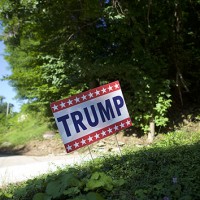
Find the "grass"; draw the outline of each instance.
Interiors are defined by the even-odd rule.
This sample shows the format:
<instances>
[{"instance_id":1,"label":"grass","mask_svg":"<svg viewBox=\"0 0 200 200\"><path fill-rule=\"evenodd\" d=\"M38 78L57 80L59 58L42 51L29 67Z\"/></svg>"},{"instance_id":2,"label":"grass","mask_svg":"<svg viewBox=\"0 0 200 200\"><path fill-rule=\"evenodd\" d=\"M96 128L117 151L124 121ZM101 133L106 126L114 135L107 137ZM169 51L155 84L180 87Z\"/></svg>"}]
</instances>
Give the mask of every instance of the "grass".
<instances>
[{"instance_id":1,"label":"grass","mask_svg":"<svg viewBox=\"0 0 200 200\"><path fill-rule=\"evenodd\" d=\"M26 143L32 140L37 139L42 139L42 136L44 132L48 130L47 125L46 123L42 123L39 117L40 116L36 117L28 116L24 121L18 122L18 118L19 116L18 115L9 120L7 127L3 133L0 133L0 144L4 144L2 143L6 142L10 143L13 146L21 145Z\"/></svg>"},{"instance_id":2,"label":"grass","mask_svg":"<svg viewBox=\"0 0 200 200\"><path fill-rule=\"evenodd\" d=\"M98 200L102 199L115 200L200 200L200 170L199 166L200 160L200 131L192 132L176 131L163 136L161 140L149 147L145 147L136 151L135 149L127 149L123 151L123 157L106 155L87 163L71 168L67 167L63 170L59 170L55 173L42 176L18 185L12 185L0 191L0 200L13 199L17 200L19 199L26 200L30 199L39 200L55 199L64 200L68 199L81 200Z\"/></svg>"}]
</instances>

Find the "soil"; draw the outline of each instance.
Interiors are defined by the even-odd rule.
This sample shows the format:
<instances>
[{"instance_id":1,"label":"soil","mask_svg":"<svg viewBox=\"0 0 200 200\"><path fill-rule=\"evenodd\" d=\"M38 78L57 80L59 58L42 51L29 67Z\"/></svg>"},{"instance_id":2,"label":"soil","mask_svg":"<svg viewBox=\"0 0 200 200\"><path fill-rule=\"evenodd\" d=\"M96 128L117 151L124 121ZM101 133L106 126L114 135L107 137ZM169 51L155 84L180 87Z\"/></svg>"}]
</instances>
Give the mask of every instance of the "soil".
<instances>
[{"instance_id":1,"label":"soil","mask_svg":"<svg viewBox=\"0 0 200 200\"><path fill-rule=\"evenodd\" d=\"M59 155L66 154L66 151L60 136L57 134L53 133L53 135L51 131L43 134L43 140L34 140L29 142L25 145L21 145L19 146L13 147L8 144L7 145L3 147L2 145L0 148L0 156L3 155L16 155L14 154L23 155L35 156L54 155ZM119 149L118 144L120 147L120 149L127 148L130 146L142 147L150 144L147 141L147 136L139 136L133 133L133 129L132 131L130 127L124 134L124 132L120 132L115 135L110 136L104 139L94 143L90 146L91 153L92 152L96 154L100 154L110 152L114 152L118 151L119 153ZM193 123L184 121L183 127L182 130L190 132L195 131L200 131L200 122L196 123ZM87 151L88 153L88 147L84 147L74 152L76 154L81 154ZM155 140L159 140L160 137L163 137L158 135ZM45 137L45 134L50 135L50 137Z\"/></svg>"},{"instance_id":2,"label":"soil","mask_svg":"<svg viewBox=\"0 0 200 200\"><path fill-rule=\"evenodd\" d=\"M34 156L55 155L59 155L66 154L66 151L64 146L60 137L56 137L40 140L34 140L29 142L25 145L21 145L13 148L11 147L5 147L0 149L1 154L14 154L25 155ZM143 146L148 145L146 136L140 137L136 137L136 135L125 136L122 132L119 133L115 135L117 136L113 135L90 145L90 148L93 153L99 154L108 152L112 152L119 151L119 149L118 144L120 147L120 149L122 149L129 146L130 145L134 145L138 147L142 147ZM88 147L84 147L76 151L76 153L80 154L86 151L88 151Z\"/></svg>"},{"instance_id":3,"label":"soil","mask_svg":"<svg viewBox=\"0 0 200 200\"><path fill-rule=\"evenodd\" d=\"M119 149L128 148L129 146L133 147L134 146L138 148L145 146L149 146L150 144L148 141L147 135L143 135L135 134L135 130L132 130L132 128L128 128L125 133L122 131L118 133L101 140L90 145L90 149L92 153L99 154L111 152L119 152ZM46 139L39 141L33 141L29 142L26 146L24 146L22 153L26 155L47 155L52 154L54 155L67 154L60 136L58 135L60 137L56 137L51 139ZM177 129L187 132L200 131L200 122L192 122L185 119L182 125L181 124L181 129L179 128ZM75 151L75 154L80 154L86 151L88 152L88 147L85 147ZM158 134L155 138L153 142L155 142L161 139L162 139L163 134Z\"/></svg>"}]
</instances>

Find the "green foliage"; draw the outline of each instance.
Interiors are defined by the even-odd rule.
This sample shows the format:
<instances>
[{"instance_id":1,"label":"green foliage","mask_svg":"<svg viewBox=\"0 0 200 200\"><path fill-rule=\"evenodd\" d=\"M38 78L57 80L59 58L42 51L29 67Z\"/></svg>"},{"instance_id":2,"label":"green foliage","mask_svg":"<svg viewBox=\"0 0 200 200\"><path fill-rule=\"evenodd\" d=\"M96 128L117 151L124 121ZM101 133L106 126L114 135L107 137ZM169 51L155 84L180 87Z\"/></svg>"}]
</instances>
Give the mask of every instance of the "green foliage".
<instances>
[{"instance_id":1,"label":"green foliage","mask_svg":"<svg viewBox=\"0 0 200 200\"><path fill-rule=\"evenodd\" d=\"M15 113L13 113L12 110L12 106L14 105L10 104L9 103L9 108L7 107L8 105L8 103L4 102L5 97L1 96L0 97L0 125L1 123L0 130L0 134L4 134L8 132L8 131L11 127L12 126L11 122L12 118L17 114Z\"/></svg>"},{"instance_id":2,"label":"green foliage","mask_svg":"<svg viewBox=\"0 0 200 200\"><path fill-rule=\"evenodd\" d=\"M46 194L45 199L48 195L48 199L61 197L63 195L68 198L72 197L74 199L82 199L86 200L93 199L101 200L104 199L101 195L95 192L89 192L92 191L98 191L99 189L104 190L112 190L113 186L117 187L118 185L113 183L114 182L111 177L102 172L95 172L89 179L83 178L85 179L79 180L75 175L70 173L68 174L63 174L58 176L57 179L52 181L47 184L46 190ZM43 194L39 193L33 196L36 198L39 194L40 196ZM43 196L45 195L44 193Z\"/></svg>"},{"instance_id":3,"label":"green foliage","mask_svg":"<svg viewBox=\"0 0 200 200\"><path fill-rule=\"evenodd\" d=\"M62 177L60 176L55 180L48 183L46 189L46 193L50 196L54 198L61 196L63 193L67 193L65 194L69 193L69 195L70 196L76 194L77 192L74 187L80 187L81 189L82 185L81 182L72 174L62 174ZM66 188L70 188L67 191L66 190L65 192ZM73 193L70 193L68 192L72 192Z\"/></svg>"},{"instance_id":4,"label":"green foliage","mask_svg":"<svg viewBox=\"0 0 200 200\"><path fill-rule=\"evenodd\" d=\"M87 184L86 185L85 191L86 189L86 191L91 190L97 189L101 187L105 188L106 190L111 191L113 187L112 181L113 182L112 178L108 176L104 173L101 173L95 172L91 177Z\"/></svg>"},{"instance_id":5,"label":"green foliage","mask_svg":"<svg viewBox=\"0 0 200 200\"><path fill-rule=\"evenodd\" d=\"M106 156L73 168L67 168L48 175L42 176L17 185L11 185L8 187L0 190L0 200L7 200L12 199L16 200L21 199L26 200L30 199L37 200L42 200L57 199L62 200L69 199L90 200L95 199L130 200L134 199L141 200L169 199L186 200L200 199L199 187L200 183L200 170L199 166L200 158L200 136L199 132L175 132L163 136L163 139L150 147L145 147L136 151L129 148L123 152L123 156Z\"/></svg>"},{"instance_id":6,"label":"green foliage","mask_svg":"<svg viewBox=\"0 0 200 200\"><path fill-rule=\"evenodd\" d=\"M76 197L75 200L104 200L104 198L98 193L92 192L87 193L89 194L84 195L80 195L80 197Z\"/></svg>"},{"instance_id":7,"label":"green foliage","mask_svg":"<svg viewBox=\"0 0 200 200\"><path fill-rule=\"evenodd\" d=\"M78 179L78 176L71 172L67 173L62 173L55 178L55 179L48 182L44 193L39 192L34 195L33 200L44 200L60 198L70 198L84 200L102 200L104 199L99 193L95 192L90 192L92 191L107 190L111 191L113 188L113 186L117 187L118 185L114 183L114 182L111 177L102 172L97 172L93 173L89 179L85 178L81 179Z\"/></svg>"},{"instance_id":8,"label":"green foliage","mask_svg":"<svg viewBox=\"0 0 200 200\"><path fill-rule=\"evenodd\" d=\"M171 146L176 146L187 145L191 145L199 141L200 141L200 131L196 132L186 131L175 131L177 132L172 132L168 133L165 137L158 142L155 143L155 146L159 147L163 147L163 148Z\"/></svg>"},{"instance_id":9,"label":"green foliage","mask_svg":"<svg viewBox=\"0 0 200 200\"><path fill-rule=\"evenodd\" d=\"M0 127L0 147L3 142L8 142L12 144L12 146L22 145L32 140L37 139L42 139L42 136L44 132L48 130L47 124L44 120L41 115L36 113L32 113L26 114L28 112L21 112L21 113L5 118L5 125Z\"/></svg>"},{"instance_id":10,"label":"green foliage","mask_svg":"<svg viewBox=\"0 0 200 200\"><path fill-rule=\"evenodd\" d=\"M23 1L4 0L0 2L1 11L0 18L5 29L1 37L6 45L6 56L13 74L7 78L17 90L19 98L28 99L32 104L42 108L43 113L47 116L52 116L49 106L50 102L72 95L89 88L96 82L100 84L116 80L120 81L124 95L128 104L128 108L135 125L147 133L150 120L155 122L157 126L166 126L169 120L167 113L171 105L185 105L187 100L198 105L200 100L198 91L200 71L199 66L200 62L199 55L200 51L199 46L200 23L198 10L199 6L199 1L166 1L164 7L161 1L121 1L94 1L90 0L82 1L71 0L65 1L41 1L37 0Z\"/></svg>"},{"instance_id":11,"label":"green foliage","mask_svg":"<svg viewBox=\"0 0 200 200\"><path fill-rule=\"evenodd\" d=\"M0 114L2 114L6 115L7 105L7 103L0 103Z\"/></svg>"},{"instance_id":12,"label":"green foliage","mask_svg":"<svg viewBox=\"0 0 200 200\"><path fill-rule=\"evenodd\" d=\"M166 95L164 92L160 92L162 93L158 95L158 99L156 103L156 105L154 109L156 111L155 118L155 122L157 126L166 126L167 122L168 122L168 118L166 116L167 110L170 108L172 100L170 98L171 95L169 94Z\"/></svg>"},{"instance_id":13,"label":"green foliage","mask_svg":"<svg viewBox=\"0 0 200 200\"><path fill-rule=\"evenodd\" d=\"M8 132L10 129L12 125L11 122L12 116L10 116L10 115L6 117L6 114L2 113L0 115L0 124L1 122L0 130L0 134L4 134Z\"/></svg>"}]
</instances>

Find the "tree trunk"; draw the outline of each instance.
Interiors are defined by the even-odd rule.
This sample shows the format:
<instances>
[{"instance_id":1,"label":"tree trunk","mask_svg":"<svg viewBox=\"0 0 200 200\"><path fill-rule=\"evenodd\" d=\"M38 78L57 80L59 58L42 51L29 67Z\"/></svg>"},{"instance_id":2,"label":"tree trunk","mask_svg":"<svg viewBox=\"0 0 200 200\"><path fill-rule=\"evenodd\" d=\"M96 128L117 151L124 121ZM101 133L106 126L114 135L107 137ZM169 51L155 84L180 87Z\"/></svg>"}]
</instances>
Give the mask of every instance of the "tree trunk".
<instances>
[{"instance_id":1,"label":"tree trunk","mask_svg":"<svg viewBox=\"0 0 200 200\"><path fill-rule=\"evenodd\" d=\"M155 123L153 119L151 122L150 120L150 130L148 134L147 142L150 143L152 143L154 139L155 135Z\"/></svg>"}]
</instances>

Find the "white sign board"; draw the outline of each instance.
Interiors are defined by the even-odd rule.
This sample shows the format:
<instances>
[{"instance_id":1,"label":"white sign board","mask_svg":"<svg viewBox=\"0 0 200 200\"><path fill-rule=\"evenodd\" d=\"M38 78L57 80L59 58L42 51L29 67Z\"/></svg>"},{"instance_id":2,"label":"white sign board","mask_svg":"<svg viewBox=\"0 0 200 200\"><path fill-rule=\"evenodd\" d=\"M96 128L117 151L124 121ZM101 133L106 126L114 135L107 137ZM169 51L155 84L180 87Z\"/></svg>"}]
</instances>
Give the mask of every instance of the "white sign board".
<instances>
[{"instance_id":1,"label":"white sign board","mask_svg":"<svg viewBox=\"0 0 200 200\"><path fill-rule=\"evenodd\" d=\"M111 83L95 88L71 97L51 103L51 108L64 144L67 152L69 153L80 148L93 143L104 138L113 134L132 125L120 86L119 82L116 81Z\"/></svg>"}]
</instances>

